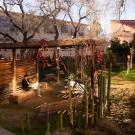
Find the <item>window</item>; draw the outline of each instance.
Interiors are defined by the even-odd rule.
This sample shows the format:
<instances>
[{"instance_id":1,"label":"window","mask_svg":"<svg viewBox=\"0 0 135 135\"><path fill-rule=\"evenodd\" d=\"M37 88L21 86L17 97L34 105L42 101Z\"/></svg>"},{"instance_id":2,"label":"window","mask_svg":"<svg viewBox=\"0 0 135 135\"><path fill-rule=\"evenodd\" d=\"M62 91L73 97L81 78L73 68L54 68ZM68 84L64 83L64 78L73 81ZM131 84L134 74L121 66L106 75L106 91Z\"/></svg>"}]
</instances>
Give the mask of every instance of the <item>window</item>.
<instances>
[{"instance_id":1,"label":"window","mask_svg":"<svg viewBox=\"0 0 135 135\"><path fill-rule=\"evenodd\" d=\"M44 26L44 33L55 33L55 31L53 25L47 25L49 26Z\"/></svg>"},{"instance_id":2,"label":"window","mask_svg":"<svg viewBox=\"0 0 135 135\"><path fill-rule=\"evenodd\" d=\"M61 28L61 32L64 33L68 33L68 26L64 24L63 24Z\"/></svg>"}]
</instances>

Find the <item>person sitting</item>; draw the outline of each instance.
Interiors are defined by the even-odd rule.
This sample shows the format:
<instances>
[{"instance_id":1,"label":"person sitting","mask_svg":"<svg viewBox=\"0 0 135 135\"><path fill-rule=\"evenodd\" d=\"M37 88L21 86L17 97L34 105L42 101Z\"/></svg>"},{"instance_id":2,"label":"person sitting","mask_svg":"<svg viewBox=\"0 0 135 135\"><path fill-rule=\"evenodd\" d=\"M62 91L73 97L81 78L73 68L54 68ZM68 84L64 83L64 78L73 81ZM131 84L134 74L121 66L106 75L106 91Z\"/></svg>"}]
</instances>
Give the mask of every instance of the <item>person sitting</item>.
<instances>
[{"instance_id":1,"label":"person sitting","mask_svg":"<svg viewBox=\"0 0 135 135\"><path fill-rule=\"evenodd\" d=\"M22 80L22 88L26 91L28 91L30 89L29 84L30 86L30 81L28 80L28 76L29 75L25 74L23 79Z\"/></svg>"},{"instance_id":2,"label":"person sitting","mask_svg":"<svg viewBox=\"0 0 135 135\"><path fill-rule=\"evenodd\" d=\"M38 81L34 82L32 85L31 83L31 88L33 88L33 89L37 94L39 97L42 97L40 91L40 86ZM35 80L34 79L34 81L35 81Z\"/></svg>"}]
</instances>

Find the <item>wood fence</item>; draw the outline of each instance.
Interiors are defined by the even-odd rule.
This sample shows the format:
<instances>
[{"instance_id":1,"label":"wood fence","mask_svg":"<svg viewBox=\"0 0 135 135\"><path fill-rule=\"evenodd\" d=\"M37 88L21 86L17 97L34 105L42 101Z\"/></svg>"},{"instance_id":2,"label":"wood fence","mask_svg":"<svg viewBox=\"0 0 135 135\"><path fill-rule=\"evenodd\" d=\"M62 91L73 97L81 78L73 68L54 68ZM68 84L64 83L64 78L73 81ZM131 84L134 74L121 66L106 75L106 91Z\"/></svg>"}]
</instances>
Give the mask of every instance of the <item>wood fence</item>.
<instances>
[{"instance_id":1,"label":"wood fence","mask_svg":"<svg viewBox=\"0 0 135 135\"><path fill-rule=\"evenodd\" d=\"M8 60L0 60L0 102L8 98L9 95L13 92L12 87L13 70L12 67L12 61ZM32 78L36 76L36 60L30 61L21 61L17 60L16 63L17 69L16 74L17 72L17 92L20 89L21 85L21 81L25 73L28 73L31 77L32 75Z\"/></svg>"}]
</instances>

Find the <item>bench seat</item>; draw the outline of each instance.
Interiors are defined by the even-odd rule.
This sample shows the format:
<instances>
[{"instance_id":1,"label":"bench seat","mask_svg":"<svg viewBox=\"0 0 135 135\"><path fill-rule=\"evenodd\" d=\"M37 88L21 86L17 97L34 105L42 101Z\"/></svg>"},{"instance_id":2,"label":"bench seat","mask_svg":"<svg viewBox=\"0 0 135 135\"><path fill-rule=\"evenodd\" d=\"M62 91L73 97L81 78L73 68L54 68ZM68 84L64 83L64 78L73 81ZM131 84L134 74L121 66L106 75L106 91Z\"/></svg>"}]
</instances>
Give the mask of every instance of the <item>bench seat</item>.
<instances>
[{"instance_id":1,"label":"bench seat","mask_svg":"<svg viewBox=\"0 0 135 135\"><path fill-rule=\"evenodd\" d=\"M22 102L31 98L37 94L33 91L35 90L30 90L28 91L20 91L14 94L11 94L9 97L9 102L12 103L18 103L16 104L21 103L22 103Z\"/></svg>"},{"instance_id":2,"label":"bench seat","mask_svg":"<svg viewBox=\"0 0 135 135\"><path fill-rule=\"evenodd\" d=\"M21 103L22 103L22 102L31 98L37 94L33 89L31 89L28 91L21 90L23 89L20 87L17 89L20 90L15 93L10 95L9 98L9 102L12 103L18 103L16 104ZM42 82L41 84L40 82L40 91L43 92L48 88L48 84L46 82Z\"/></svg>"}]
</instances>

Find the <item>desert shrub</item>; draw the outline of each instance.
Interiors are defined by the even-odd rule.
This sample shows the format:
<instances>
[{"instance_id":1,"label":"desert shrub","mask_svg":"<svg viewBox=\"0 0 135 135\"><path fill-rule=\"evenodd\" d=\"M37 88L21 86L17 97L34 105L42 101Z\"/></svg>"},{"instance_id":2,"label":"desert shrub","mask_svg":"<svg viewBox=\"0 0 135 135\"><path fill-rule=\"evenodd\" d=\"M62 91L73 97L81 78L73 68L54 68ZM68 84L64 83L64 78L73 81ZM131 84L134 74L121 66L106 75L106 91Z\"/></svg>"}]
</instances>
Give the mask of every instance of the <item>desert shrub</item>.
<instances>
[{"instance_id":1,"label":"desert shrub","mask_svg":"<svg viewBox=\"0 0 135 135\"><path fill-rule=\"evenodd\" d=\"M82 131L82 134L80 135L107 135L107 134L103 132L98 130L97 128L92 128L94 129L85 130L87 131Z\"/></svg>"},{"instance_id":2,"label":"desert shrub","mask_svg":"<svg viewBox=\"0 0 135 135\"><path fill-rule=\"evenodd\" d=\"M62 129L64 130L55 131L49 135L71 135L71 131L67 129Z\"/></svg>"},{"instance_id":3,"label":"desert shrub","mask_svg":"<svg viewBox=\"0 0 135 135\"><path fill-rule=\"evenodd\" d=\"M123 134L120 129L116 124L117 123L113 123L113 122L106 119L104 120L102 120L97 123L97 128L101 131L107 134L108 135L123 135Z\"/></svg>"}]
</instances>

